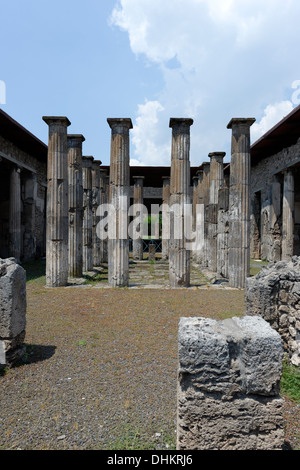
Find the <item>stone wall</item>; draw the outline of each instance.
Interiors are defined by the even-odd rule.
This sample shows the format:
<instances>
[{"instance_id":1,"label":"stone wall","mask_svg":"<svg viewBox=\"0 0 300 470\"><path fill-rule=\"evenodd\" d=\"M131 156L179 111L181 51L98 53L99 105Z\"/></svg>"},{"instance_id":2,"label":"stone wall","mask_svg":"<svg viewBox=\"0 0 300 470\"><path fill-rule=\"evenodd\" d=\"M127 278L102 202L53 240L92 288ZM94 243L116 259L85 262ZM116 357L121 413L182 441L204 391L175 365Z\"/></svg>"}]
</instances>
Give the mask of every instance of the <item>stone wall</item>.
<instances>
[{"instance_id":1,"label":"stone wall","mask_svg":"<svg viewBox=\"0 0 300 470\"><path fill-rule=\"evenodd\" d=\"M15 161L20 164L21 172L21 179L22 219L21 223L22 239L22 260L25 261L37 256L38 257L45 255L45 209L47 178L47 161L41 161L20 149L13 143L5 139L0 134L0 154L3 163L5 162L7 169L15 164ZM7 234L9 231L9 173L2 172L1 177L1 185L6 188L1 194L0 212L1 224L3 229L0 234L0 243L2 255L9 255L8 241ZM6 160L5 156L9 157ZM6 181L2 180L5 177Z\"/></svg>"},{"instance_id":2,"label":"stone wall","mask_svg":"<svg viewBox=\"0 0 300 470\"><path fill-rule=\"evenodd\" d=\"M291 262L281 261L277 263L273 263L263 269L254 277L247 279L245 293L247 315L261 316L279 333L282 339L285 351L293 365L300 366L300 257L293 257Z\"/></svg>"},{"instance_id":3,"label":"stone wall","mask_svg":"<svg viewBox=\"0 0 300 470\"><path fill-rule=\"evenodd\" d=\"M296 144L260 161L251 168L251 189L252 207L251 230L251 256L254 258L261 258L273 262L279 261L281 257L282 227L282 205L283 189L282 172L287 168L292 166L300 162L300 138ZM294 254L300 254L300 228L299 221L296 220L295 231L295 247ZM295 178L295 201L296 209L300 202L300 189L297 185L297 178ZM261 240L258 248L257 237ZM257 223L261 226L256 228Z\"/></svg>"},{"instance_id":4,"label":"stone wall","mask_svg":"<svg viewBox=\"0 0 300 470\"><path fill-rule=\"evenodd\" d=\"M282 450L284 442L284 435L282 409L283 401L279 395L280 382L282 370L283 348L279 334L261 317L234 318L223 321L201 318L181 318L179 323L178 348L179 367L178 374L177 419L177 450Z\"/></svg>"}]
</instances>

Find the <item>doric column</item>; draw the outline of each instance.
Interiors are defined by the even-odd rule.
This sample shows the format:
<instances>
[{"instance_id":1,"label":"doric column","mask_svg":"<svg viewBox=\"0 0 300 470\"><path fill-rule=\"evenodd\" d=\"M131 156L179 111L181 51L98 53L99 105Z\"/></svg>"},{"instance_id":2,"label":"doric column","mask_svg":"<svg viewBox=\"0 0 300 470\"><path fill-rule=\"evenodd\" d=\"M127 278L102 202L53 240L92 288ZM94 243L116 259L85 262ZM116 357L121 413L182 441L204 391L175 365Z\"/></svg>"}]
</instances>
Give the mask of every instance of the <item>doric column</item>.
<instances>
[{"instance_id":1,"label":"doric column","mask_svg":"<svg viewBox=\"0 0 300 470\"><path fill-rule=\"evenodd\" d=\"M104 206L108 204L108 193L109 181L108 170L106 169L101 169L100 167L100 205L104 205ZM104 239L104 237L101 237L100 244L100 257L101 263L107 263L108 261L108 256L107 239ZM102 216L106 216L103 213L101 217L102 220Z\"/></svg>"},{"instance_id":2,"label":"doric column","mask_svg":"<svg viewBox=\"0 0 300 470\"><path fill-rule=\"evenodd\" d=\"M224 177L223 160L226 154L223 152L213 152L208 155L210 159L210 174L209 197L209 202L207 214L207 222L208 226L207 239L207 257L209 270L213 272L217 272L217 246L218 224L218 200L219 190L223 187L224 181Z\"/></svg>"},{"instance_id":3,"label":"doric column","mask_svg":"<svg viewBox=\"0 0 300 470\"><path fill-rule=\"evenodd\" d=\"M92 231L93 223L92 200L92 166L94 158L91 156L84 156L83 159L83 272L91 271L93 268L93 244Z\"/></svg>"},{"instance_id":4,"label":"doric column","mask_svg":"<svg viewBox=\"0 0 300 470\"><path fill-rule=\"evenodd\" d=\"M193 257L194 262L198 264L202 264L203 259L204 247L204 212L203 185L204 173L203 169L197 171L197 179L194 180L194 200L193 204L194 208L194 225L195 237Z\"/></svg>"},{"instance_id":5,"label":"doric column","mask_svg":"<svg viewBox=\"0 0 300 470\"><path fill-rule=\"evenodd\" d=\"M190 127L193 123L193 119L177 118L171 118L169 126L172 130L171 172L170 185L170 236L169 259L169 275L170 285L172 288L181 287L188 287L190 283L190 252L186 246L185 208L190 207L190 162L189 158L190 146Z\"/></svg>"},{"instance_id":6,"label":"doric column","mask_svg":"<svg viewBox=\"0 0 300 470\"><path fill-rule=\"evenodd\" d=\"M83 273L83 187L82 164L82 145L85 140L84 136L80 134L72 134L68 136L68 166L69 188L69 277L81 277Z\"/></svg>"},{"instance_id":7,"label":"doric column","mask_svg":"<svg viewBox=\"0 0 300 470\"><path fill-rule=\"evenodd\" d=\"M201 187L202 185L201 191L203 196L202 196L204 207L204 228L203 233L204 237L203 248L203 254L201 264L203 268L208 268L208 208L210 200L210 162L204 162L202 166L203 166L203 177Z\"/></svg>"},{"instance_id":8,"label":"doric column","mask_svg":"<svg viewBox=\"0 0 300 470\"><path fill-rule=\"evenodd\" d=\"M144 176L133 176L134 182L133 204L140 206L141 211L139 211L139 234L134 234L135 238L133 240L133 259L139 260L143 260L143 228L144 224L143 217L143 212L142 208L143 204L143 192Z\"/></svg>"},{"instance_id":9,"label":"doric column","mask_svg":"<svg viewBox=\"0 0 300 470\"><path fill-rule=\"evenodd\" d=\"M116 232L114 237L110 234L108 241L108 277L109 285L113 287L123 287L128 286L129 280L129 251L128 228L128 212L130 200L130 170L129 163L130 159L129 142L129 131L132 127L131 119L127 118L118 118L116 119L107 119L108 123L111 128L111 144L110 167L110 176L109 199L110 203L114 209L114 225Z\"/></svg>"},{"instance_id":10,"label":"doric column","mask_svg":"<svg viewBox=\"0 0 300 470\"><path fill-rule=\"evenodd\" d=\"M170 199L170 176L165 176L167 177L163 177L163 181L162 200L163 204L162 217L162 260L168 260L169 256L169 249L170 227L170 213L169 209Z\"/></svg>"},{"instance_id":11,"label":"doric column","mask_svg":"<svg viewBox=\"0 0 300 470\"><path fill-rule=\"evenodd\" d=\"M101 199L100 186L101 186L100 181L100 165L103 163L99 160L94 160L92 167L92 201L93 223L92 231L93 253L93 265L98 268L101 264L101 241L97 234L97 226L99 219L97 215L97 210L100 204Z\"/></svg>"},{"instance_id":12,"label":"doric column","mask_svg":"<svg viewBox=\"0 0 300 470\"><path fill-rule=\"evenodd\" d=\"M24 182L23 189L24 187L23 197L23 223L24 227L23 244L23 256L22 254L23 261L28 261L34 258L36 253L36 245L35 222L36 207L37 193L37 179L35 173L28 173L24 175Z\"/></svg>"},{"instance_id":13,"label":"doric column","mask_svg":"<svg viewBox=\"0 0 300 470\"><path fill-rule=\"evenodd\" d=\"M230 121L227 128L232 130L231 151L230 180L229 208L230 212L229 233L229 257L228 261L229 283L231 287L244 288L245 284L245 279L249 276L250 268L250 184L251 168L250 145L250 127L256 120L252 118L235 118Z\"/></svg>"},{"instance_id":14,"label":"doric column","mask_svg":"<svg viewBox=\"0 0 300 470\"><path fill-rule=\"evenodd\" d=\"M283 194L282 224L282 260L290 260L294 254L294 208L295 204L294 187L294 175L292 169L288 169L284 171Z\"/></svg>"},{"instance_id":15,"label":"doric column","mask_svg":"<svg viewBox=\"0 0 300 470\"><path fill-rule=\"evenodd\" d=\"M48 173L47 177L48 181L47 192L47 216L46 268L46 285L49 287L58 287L67 285L68 277L68 171L67 148L67 127L72 123L65 117L43 117L43 120L48 124L49 128L48 159Z\"/></svg>"},{"instance_id":16,"label":"doric column","mask_svg":"<svg viewBox=\"0 0 300 470\"><path fill-rule=\"evenodd\" d=\"M10 195L9 218L9 234L10 240L9 249L10 257L14 257L19 264L20 262L22 248L21 245L22 236L21 238L21 181L20 176L21 170L17 167L13 167L11 172L10 179Z\"/></svg>"}]
</instances>

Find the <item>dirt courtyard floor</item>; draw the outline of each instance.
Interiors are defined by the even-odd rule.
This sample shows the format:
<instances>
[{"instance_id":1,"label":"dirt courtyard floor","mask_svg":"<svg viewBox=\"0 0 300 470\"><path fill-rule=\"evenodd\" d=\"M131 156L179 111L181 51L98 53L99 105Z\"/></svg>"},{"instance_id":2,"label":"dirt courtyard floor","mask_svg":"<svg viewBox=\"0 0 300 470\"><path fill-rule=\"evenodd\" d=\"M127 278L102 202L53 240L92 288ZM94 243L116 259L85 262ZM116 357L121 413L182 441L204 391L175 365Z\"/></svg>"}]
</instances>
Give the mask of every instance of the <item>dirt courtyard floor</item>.
<instances>
[{"instance_id":1,"label":"dirt courtyard floor","mask_svg":"<svg viewBox=\"0 0 300 470\"><path fill-rule=\"evenodd\" d=\"M199 275L192 288L171 290L164 285L165 274L161 273L161 264L143 264L143 272L156 279L152 286L136 288L141 275L136 275L132 288L108 289L105 269L95 275L95 279L87 275L83 284L63 288L45 289L44 265L40 264L28 268L27 302L26 356L22 364L7 371L0 379L0 450L9 449L35 450L44 449L78 450L101 449L175 449L176 442L177 335L179 318L185 316L197 316L221 319L244 314L244 291L228 289ZM287 441L293 446L300 431L300 408L286 401ZM160 273L160 280L157 287L156 268Z\"/></svg>"}]
</instances>

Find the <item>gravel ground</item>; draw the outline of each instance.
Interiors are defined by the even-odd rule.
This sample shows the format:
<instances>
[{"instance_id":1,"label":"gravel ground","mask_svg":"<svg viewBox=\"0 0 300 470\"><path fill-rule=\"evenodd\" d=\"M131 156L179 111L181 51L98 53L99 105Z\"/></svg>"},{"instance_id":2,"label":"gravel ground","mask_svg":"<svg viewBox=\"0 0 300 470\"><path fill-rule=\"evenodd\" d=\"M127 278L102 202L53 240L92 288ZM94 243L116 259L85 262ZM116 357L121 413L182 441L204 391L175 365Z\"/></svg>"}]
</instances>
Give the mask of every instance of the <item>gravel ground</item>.
<instances>
[{"instance_id":1,"label":"gravel ground","mask_svg":"<svg viewBox=\"0 0 300 470\"><path fill-rule=\"evenodd\" d=\"M0 449L53 450L124 449L175 449L176 409L177 336L178 321L181 316L207 316L221 319L242 314L244 310L243 293L239 291L214 289L192 290L144 289L100 289L99 285L72 288L44 289L44 279L38 277L27 283L27 296L28 302L26 343L27 347L26 362L6 372L0 379ZM288 443L295 448L299 443L300 408L287 400L285 404Z\"/></svg>"}]
</instances>

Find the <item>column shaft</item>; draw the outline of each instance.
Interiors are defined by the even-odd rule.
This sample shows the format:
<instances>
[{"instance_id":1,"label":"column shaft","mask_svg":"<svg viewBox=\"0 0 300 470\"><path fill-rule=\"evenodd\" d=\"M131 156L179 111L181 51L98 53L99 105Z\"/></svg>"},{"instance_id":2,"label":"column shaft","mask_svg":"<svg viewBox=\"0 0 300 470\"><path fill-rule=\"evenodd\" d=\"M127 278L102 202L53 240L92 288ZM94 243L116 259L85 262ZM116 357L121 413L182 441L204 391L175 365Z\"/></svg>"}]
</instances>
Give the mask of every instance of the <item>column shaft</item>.
<instances>
[{"instance_id":1,"label":"column shaft","mask_svg":"<svg viewBox=\"0 0 300 470\"><path fill-rule=\"evenodd\" d=\"M83 271L85 272L93 270L93 237L92 233L93 223L92 196L92 165L94 160L92 156L83 157Z\"/></svg>"},{"instance_id":2,"label":"column shaft","mask_svg":"<svg viewBox=\"0 0 300 470\"><path fill-rule=\"evenodd\" d=\"M224 186L224 177L223 160L226 154L223 152L214 152L209 154L210 160L210 177L209 198L208 215L207 213L208 221L207 252L208 267L210 271L217 272L217 260L218 254L217 247L218 225L218 202L219 190Z\"/></svg>"},{"instance_id":3,"label":"column shaft","mask_svg":"<svg viewBox=\"0 0 300 470\"><path fill-rule=\"evenodd\" d=\"M83 188L82 165L82 144L85 140L82 135L68 135L68 166L69 188L69 277L81 277L83 273L83 249L82 245L83 241Z\"/></svg>"},{"instance_id":4,"label":"column shaft","mask_svg":"<svg viewBox=\"0 0 300 470\"><path fill-rule=\"evenodd\" d=\"M20 174L21 170L15 166L11 171L10 182L10 196L9 219L9 225L10 247L10 256L16 258L17 262L20 263L21 253L22 249L21 242L22 237L21 236L21 183Z\"/></svg>"},{"instance_id":5,"label":"column shaft","mask_svg":"<svg viewBox=\"0 0 300 470\"><path fill-rule=\"evenodd\" d=\"M289 260L293 257L294 251L294 207L295 203L294 186L294 175L292 170L290 168L284 172L283 195L282 225L282 260Z\"/></svg>"},{"instance_id":6,"label":"column shaft","mask_svg":"<svg viewBox=\"0 0 300 470\"><path fill-rule=\"evenodd\" d=\"M229 278L229 283L231 287L244 288L245 284L245 279L249 276L250 270L250 179L251 173L250 140L250 127L256 120L252 118L238 119L231 120L227 127L232 130L230 178L229 210L230 210L229 235L229 258L228 262Z\"/></svg>"},{"instance_id":7,"label":"column shaft","mask_svg":"<svg viewBox=\"0 0 300 470\"><path fill-rule=\"evenodd\" d=\"M143 235L144 219L143 221L144 214L143 210L141 210L138 217L139 223L139 230L138 234L134 233L133 244L133 259L139 260L143 260ZM134 186L133 203L140 206L140 209L142 209L143 203L143 183L144 177L134 176Z\"/></svg>"},{"instance_id":8,"label":"column shaft","mask_svg":"<svg viewBox=\"0 0 300 470\"><path fill-rule=\"evenodd\" d=\"M190 127L193 123L193 119L178 119L170 118L170 125L172 132L171 168L170 189L170 237L169 260L169 275L170 285L172 288L181 287L188 287L190 283L190 252L186 247L185 207L190 207L190 163L189 159L190 143Z\"/></svg>"},{"instance_id":9,"label":"column shaft","mask_svg":"<svg viewBox=\"0 0 300 470\"><path fill-rule=\"evenodd\" d=\"M113 287L123 287L128 286L129 280L129 251L128 228L128 212L130 200L129 188L130 182L129 153L129 131L132 127L131 119L121 119L108 119L108 123L111 128L111 141L110 174L109 201L114 210L115 231L115 237L109 236L108 243L108 277L109 285Z\"/></svg>"},{"instance_id":10,"label":"column shaft","mask_svg":"<svg viewBox=\"0 0 300 470\"><path fill-rule=\"evenodd\" d=\"M162 260L168 260L169 256L169 250L170 228L170 213L169 209L170 199L170 176L166 177L163 177L163 186L162 197L163 201L162 220Z\"/></svg>"},{"instance_id":11,"label":"column shaft","mask_svg":"<svg viewBox=\"0 0 300 470\"><path fill-rule=\"evenodd\" d=\"M48 172L47 177L48 181L47 194L47 222L46 236L47 240L46 245L46 285L49 287L58 287L67 285L68 277L68 172L67 149L67 128L71 122L65 117L43 117L43 120L48 124L49 128L48 159Z\"/></svg>"}]
</instances>

